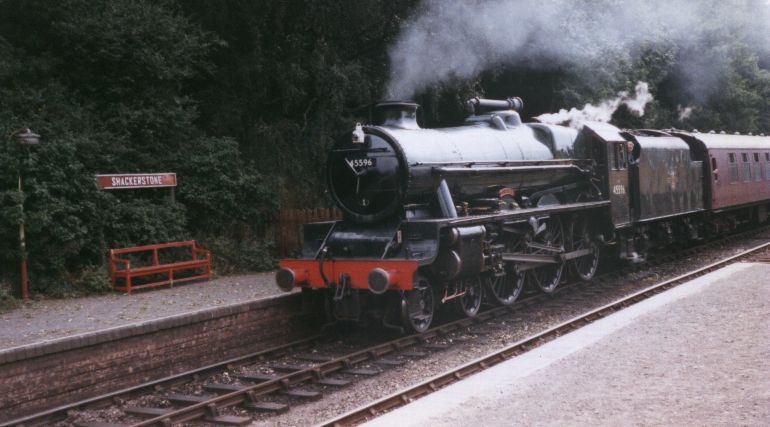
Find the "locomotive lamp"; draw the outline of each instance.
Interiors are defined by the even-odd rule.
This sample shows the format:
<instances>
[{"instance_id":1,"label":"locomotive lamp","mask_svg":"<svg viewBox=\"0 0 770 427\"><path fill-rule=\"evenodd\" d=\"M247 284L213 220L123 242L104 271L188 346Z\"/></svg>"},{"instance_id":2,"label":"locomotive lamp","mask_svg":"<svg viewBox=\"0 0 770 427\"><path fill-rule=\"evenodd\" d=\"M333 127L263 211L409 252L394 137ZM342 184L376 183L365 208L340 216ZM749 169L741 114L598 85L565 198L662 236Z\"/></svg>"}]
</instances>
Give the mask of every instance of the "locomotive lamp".
<instances>
[{"instance_id":1,"label":"locomotive lamp","mask_svg":"<svg viewBox=\"0 0 770 427\"><path fill-rule=\"evenodd\" d=\"M352 143L356 144L360 144L364 143L365 139L365 134L362 127L361 123L356 123L355 129L352 133Z\"/></svg>"},{"instance_id":2,"label":"locomotive lamp","mask_svg":"<svg viewBox=\"0 0 770 427\"><path fill-rule=\"evenodd\" d=\"M19 221L19 234L21 265L21 298L26 301L29 297L27 271L27 258L24 225L24 200L22 176L21 159L19 165L18 185L20 218ZM24 128L12 133L11 136L21 146L26 146L26 147L39 145L41 136L33 132L28 128Z\"/></svg>"}]
</instances>

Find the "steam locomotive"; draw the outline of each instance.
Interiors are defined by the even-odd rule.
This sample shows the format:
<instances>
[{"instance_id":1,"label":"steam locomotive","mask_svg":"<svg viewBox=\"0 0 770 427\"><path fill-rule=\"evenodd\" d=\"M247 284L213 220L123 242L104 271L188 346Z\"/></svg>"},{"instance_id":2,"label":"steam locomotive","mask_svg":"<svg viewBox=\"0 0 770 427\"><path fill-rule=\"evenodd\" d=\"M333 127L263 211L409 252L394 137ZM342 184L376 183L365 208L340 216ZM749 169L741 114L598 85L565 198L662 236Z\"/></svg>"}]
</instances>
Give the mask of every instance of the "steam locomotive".
<instances>
[{"instance_id":1,"label":"steam locomotive","mask_svg":"<svg viewBox=\"0 0 770 427\"><path fill-rule=\"evenodd\" d=\"M570 274L588 281L596 274L602 250L612 250L617 257L634 262L642 261L652 249L732 231L745 224L766 221L770 197L770 137L760 136L653 130L623 131L607 123L585 123L581 130L541 123L523 123L519 113L524 105L520 98L494 100L474 98L467 103L472 112L461 127L423 130L416 122L417 103L385 102L375 108L375 125L360 125L337 141L329 155L326 172L329 192L344 215L344 220L306 224L303 228L304 242L301 259L282 259L275 282L285 292L300 286L307 296L320 295L335 319L360 320L372 314L388 326L421 333L428 329L440 305L451 304L468 316L476 316L486 296L497 304L512 305L527 282L550 294Z\"/></svg>"}]
</instances>

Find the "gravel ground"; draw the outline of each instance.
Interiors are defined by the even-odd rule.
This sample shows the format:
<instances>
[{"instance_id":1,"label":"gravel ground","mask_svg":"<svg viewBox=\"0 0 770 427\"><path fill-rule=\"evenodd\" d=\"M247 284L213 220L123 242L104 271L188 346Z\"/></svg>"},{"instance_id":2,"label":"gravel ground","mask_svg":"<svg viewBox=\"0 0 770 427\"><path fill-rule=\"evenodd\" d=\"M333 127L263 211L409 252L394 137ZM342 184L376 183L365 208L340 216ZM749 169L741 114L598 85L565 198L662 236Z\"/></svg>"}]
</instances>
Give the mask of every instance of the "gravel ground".
<instances>
[{"instance_id":1,"label":"gravel ground","mask_svg":"<svg viewBox=\"0 0 770 427\"><path fill-rule=\"evenodd\" d=\"M93 331L211 308L237 304L283 293L274 284L274 272L246 275L227 276L212 280L176 286L172 288L162 287L153 290L136 292L131 295L114 293L102 296L67 299L45 299L32 301L14 310L0 313L0 349L15 347Z\"/></svg>"},{"instance_id":2,"label":"gravel ground","mask_svg":"<svg viewBox=\"0 0 770 427\"><path fill-rule=\"evenodd\" d=\"M319 423L356 408L367 401L375 400L480 357L508 344L515 342L567 320L592 308L601 306L629 293L745 250L767 241L770 236L766 232L749 239L727 244L722 248L705 250L695 255L626 275L612 292L595 293L591 305L581 298L578 304L560 304L558 295L551 300L533 307L522 309L514 314L485 324L484 329L488 332L479 338L469 334L472 339L467 341L461 336L453 338L452 349L434 353L423 359L408 361L403 367L388 369L378 376L356 381L349 386L338 391L327 393L318 401L293 407L288 413L277 416L262 415L257 417L252 425L289 426L305 426ZM569 293L565 299L571 299Z\"/></svg>"},{"instance_id":3,"label":"gravel ground","mask_svg":"<svg viewBox=\"0 0 770 427\"><path fill-rule=\"evenodd\" d=\"M538 361L512 360L478 376L464 389L462 382L376 421L373 425L392 425L397 418L402 425L465 426L483 420L484 425L510 425L512 420L521 425L571 426L576 425L609 426L666 426L670 425L765 426L770 424L770 331L770 285L764 280L770 269L767 264L743 264L735 271L719 279L700 278L692 285L697 291L673 302L663 303L616 330L611 329L612 319L587 327L582 338L564 337L573 344L555 343L531 354L531 359L557 357L573 345L584 347L545 367L518 379L517 372ZM685 295L686 287L671 291L673 295ZM600 338L587 346L592 334L599 334ZM654 307L652 299L639 307ZM660 295L660 302L669 296Z\"/></svg>"}]
</instances>

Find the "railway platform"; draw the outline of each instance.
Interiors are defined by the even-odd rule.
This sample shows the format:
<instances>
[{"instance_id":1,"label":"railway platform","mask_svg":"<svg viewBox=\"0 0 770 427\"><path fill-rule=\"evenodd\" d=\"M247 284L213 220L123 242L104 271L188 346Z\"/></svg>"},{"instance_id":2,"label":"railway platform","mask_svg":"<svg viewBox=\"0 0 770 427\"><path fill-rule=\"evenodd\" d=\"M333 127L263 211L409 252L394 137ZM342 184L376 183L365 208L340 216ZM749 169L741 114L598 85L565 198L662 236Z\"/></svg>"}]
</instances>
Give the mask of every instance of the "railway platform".
<instances>
[{"instance_id":1,"label":"railway platform","mask_svg":"<svg viewBox=\"0 0 770 427\"><path fill-rule=\"evenodd\" d=\"M238 357L302 338L309 332L296 326L295 321L313 322L295 317L302 307L298 292L286 295L275 286L272 272L254 275L224 277L210 281L125 295L117 294L73 299L33 301L17 309L0 314L0 397L0 423L28 414L170 376L219 361Z\"/></svg>"},{"instance_id":2,"label":"railway platform","mask_svg":"<svg viewBox=\"0 0 770 427\"><path fill-rule=\"evenodd\" d=\"M576 425L770 425L770 272L770 264L737 263L674 288L543 345L529 352L461 381L369 422L368 426L538 425L568 426Z\"/></svg>"},{"instance_id":3,"label":"railway platform","mask_svg":"<svg viewBox=\"0 0 770 427\"><path fill-rule=\"evenodd\" d=\"M283 294L275 284L273 272L226 276L207 281L185 284L180 286L159 288L154 290L138 292L128 295L117 293L79 298L33 300L15 309L0 313L0 351L12 348L122 327L200 311L237 305Z\"/></svg>"}]
</instances>

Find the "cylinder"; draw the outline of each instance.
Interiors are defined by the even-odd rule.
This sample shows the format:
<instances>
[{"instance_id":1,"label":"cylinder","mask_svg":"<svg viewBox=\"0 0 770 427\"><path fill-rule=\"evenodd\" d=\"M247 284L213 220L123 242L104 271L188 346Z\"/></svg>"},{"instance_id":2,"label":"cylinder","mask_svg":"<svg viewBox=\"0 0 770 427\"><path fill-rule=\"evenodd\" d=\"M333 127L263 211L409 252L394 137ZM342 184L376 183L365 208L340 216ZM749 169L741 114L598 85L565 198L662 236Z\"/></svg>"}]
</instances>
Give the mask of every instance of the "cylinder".
<instances>
[{"instance_id":1,"label":"cylinder","mask_svg":"<svg viewBox=\"0 0 770 427\"><path fill-rule=\"evenodd\" d=\"M458 276L459 276L463 268L463 263L457 251L453 250L445 250L440 252L431 267L435 276L441 280L452 280Z\"/></svg>"}]
</instances>

